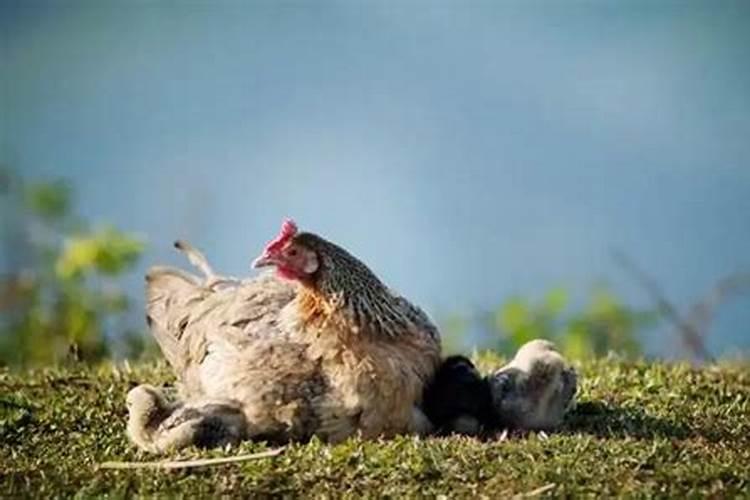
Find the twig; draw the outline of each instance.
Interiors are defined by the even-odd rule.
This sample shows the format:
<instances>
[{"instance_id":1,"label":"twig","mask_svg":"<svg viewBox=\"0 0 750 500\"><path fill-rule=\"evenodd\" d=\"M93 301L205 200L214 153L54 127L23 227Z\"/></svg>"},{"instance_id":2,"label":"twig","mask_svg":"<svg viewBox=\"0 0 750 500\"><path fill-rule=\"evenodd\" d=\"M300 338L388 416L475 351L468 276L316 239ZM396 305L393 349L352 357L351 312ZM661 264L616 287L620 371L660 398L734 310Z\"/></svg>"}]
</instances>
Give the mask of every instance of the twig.
<instances>
[{"instance_id":1,"label":"twig","mask_svg":"<svg viewBox=\"0 0 750 500\"><path fill-rule=\"evenodd\" d=\"M105 462L98 465L97 469L162 469L166 470L221 465L232 463L236 463L278 456L285 450L285 446L267 451L230 457L225 457L206 459L167 461L143 462Z\"/></svg>"},{"instance_id":2,"label":"twig","mask_svg":"<svg viewBox=\"0 0 750 500\"><path fill-rule=\"evenodd\" d=\"M557 484L553 483L548 484L540 487L525 493L522 493L515 495L511 498L515 499L513 500L533 497L541 495L555 488Z\"/></svg>"},{"instance_id":3,"label":"twig","mask_svg":"<svg viewBox=\"0 0 750 500\"><path fill-rule=\"evenodd\" d=\"M716 310L721 304L734 296L750 290L750 274L738 273L734 273L720 279L703 299L695 303L692 307L688 316L691 324L695 325L697 331L704 337L705 337Z\"/></svg>"},{"instance_id":4,"label":"twig","mask_svg":"<svg viewBox=\"0 0 750 500\"><path fill-rule=\"evenodd\" d=\"M669 301L659 285L654 279L641 269L630 259L624 254L617 250L612 250L613 259L625 270L632 274L641 285L652 297L655 301L662 315L668 319L674 324L684 343L690 350L695 357L706 361L713 362L713 357L705 346L700 334L690 322L684 320L679 313L676 307Z\"/></svg>"}]
</instances>

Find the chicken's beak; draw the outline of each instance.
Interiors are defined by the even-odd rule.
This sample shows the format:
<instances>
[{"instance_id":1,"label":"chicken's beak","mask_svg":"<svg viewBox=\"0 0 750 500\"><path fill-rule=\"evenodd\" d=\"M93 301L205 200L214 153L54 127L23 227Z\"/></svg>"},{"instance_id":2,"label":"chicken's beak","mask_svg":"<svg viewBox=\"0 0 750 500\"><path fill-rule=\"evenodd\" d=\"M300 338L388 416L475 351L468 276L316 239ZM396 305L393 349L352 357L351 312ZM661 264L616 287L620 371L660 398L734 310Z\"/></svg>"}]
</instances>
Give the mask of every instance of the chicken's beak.
<instances>
[{"instance_id":1,"label":"chicken's beak","mask_svg":"<svg viewBox=\"0 0 750 500\"><path fill-rule=\"evenodd\" d=\"M263 253L252 262L252 268L258 268L271 266L276 264L276 260L268 253Z\"/></svg>"}]
</instances>

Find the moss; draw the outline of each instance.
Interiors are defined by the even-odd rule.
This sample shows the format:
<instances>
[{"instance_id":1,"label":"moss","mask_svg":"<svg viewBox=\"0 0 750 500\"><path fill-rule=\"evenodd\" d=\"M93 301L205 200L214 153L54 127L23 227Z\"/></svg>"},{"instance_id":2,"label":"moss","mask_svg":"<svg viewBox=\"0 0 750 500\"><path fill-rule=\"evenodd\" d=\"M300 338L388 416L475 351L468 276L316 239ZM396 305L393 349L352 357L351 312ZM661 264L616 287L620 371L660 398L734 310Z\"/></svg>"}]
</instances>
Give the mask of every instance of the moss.
<instances>
[{"instance_id":1,"label":"moss","mask_svg":"<svg viewBox=\"0 0 750 500\"><path fill-rule=\"evenodd\" d=\"M101 496L158 495L211 496L218 494L360 497L391 496L505 497L518 493L537 493L545 495L747 496L750 489L750 373L746 366L713 366L697 369L687 365L597 360L578 366L583 378L578 406L559 433L514 435L502 440L482 440L460 437L423 439L407 437L381 442L366 442L354 439L333 447L316 441L291 446L283 455L275 458L216 467L175 471L112 471L95 469L98 463L110 460L152 460L131 447L125 438L125 395L133 384L171 380L164 365L79 367L18 373L0 372L0 496ZM178 457L219 456L263 450L264 443L246 443L234 450L184 450ZM500 363L498 358L483 356L480 363L486 370Z\"/></svg>"}]
</instances>

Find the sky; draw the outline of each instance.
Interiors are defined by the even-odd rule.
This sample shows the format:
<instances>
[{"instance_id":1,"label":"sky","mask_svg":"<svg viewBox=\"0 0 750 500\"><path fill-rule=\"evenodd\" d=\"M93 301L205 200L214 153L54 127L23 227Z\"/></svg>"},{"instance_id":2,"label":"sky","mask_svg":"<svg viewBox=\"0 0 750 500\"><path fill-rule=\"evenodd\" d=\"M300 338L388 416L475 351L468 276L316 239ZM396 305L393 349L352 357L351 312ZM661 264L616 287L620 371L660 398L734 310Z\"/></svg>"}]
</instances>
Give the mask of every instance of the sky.
<instances>
[{"instance_id":1,"label":"sky","mask_svg":"<svg viewBox=\"0 0 750 500\"><path fill-rule=\"evenodd\" d=\"M601 279L637 307L651 304L649 297L611 258L612 249L622 250L657 279L670 299L682 308L705 294L720 276L750 267L750 2L643 2L629 1L567 2L331 1L301 2L11 1L0 1L0 160L32 179L67 178L76 190L78 212L96 222L136 232L148 242L148 250L126 285L140 295L142 271L154 263L182 263L169 244L179 236L202 248L219 270L236 275L250 274L249 262L277 231L283 216L293 216L301 226L338 242L367 262L386 282L437 316L451 312L489 309L514 294L537 297L552 286L565 286L581 298ZM707 344L715 354L750 348L750 295L722 306ZM673 343L669 327L651 332L645 342L652 353L667 353Z\"/></svg>"}]
</instances>

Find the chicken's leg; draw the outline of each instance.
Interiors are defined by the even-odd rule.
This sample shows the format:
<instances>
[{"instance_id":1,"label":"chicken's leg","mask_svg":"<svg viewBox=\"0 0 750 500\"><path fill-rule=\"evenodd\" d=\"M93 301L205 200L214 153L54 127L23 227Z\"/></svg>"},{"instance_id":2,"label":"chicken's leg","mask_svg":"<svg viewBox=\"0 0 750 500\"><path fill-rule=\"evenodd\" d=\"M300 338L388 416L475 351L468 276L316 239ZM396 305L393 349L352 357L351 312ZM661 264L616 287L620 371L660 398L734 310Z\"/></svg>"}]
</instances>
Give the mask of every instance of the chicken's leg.
<instances>
[{"instance_id":1,"label":"chicken's leg","mask_svg":"<svg viewBox=\"0 0 750 500\"><path fill-rule=\"evenodd\" d=\"M230 401L219 401L215 400L195 402L190 404L168 403L159 390L149 385L141 385L130 391L127 398L129 417L127 431L132 442L141 449L155 453L162 453L194 445L200 447L216 447L237 443L246 437L246 420L238 406Z\"/></svg>"}]
</instances>

